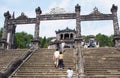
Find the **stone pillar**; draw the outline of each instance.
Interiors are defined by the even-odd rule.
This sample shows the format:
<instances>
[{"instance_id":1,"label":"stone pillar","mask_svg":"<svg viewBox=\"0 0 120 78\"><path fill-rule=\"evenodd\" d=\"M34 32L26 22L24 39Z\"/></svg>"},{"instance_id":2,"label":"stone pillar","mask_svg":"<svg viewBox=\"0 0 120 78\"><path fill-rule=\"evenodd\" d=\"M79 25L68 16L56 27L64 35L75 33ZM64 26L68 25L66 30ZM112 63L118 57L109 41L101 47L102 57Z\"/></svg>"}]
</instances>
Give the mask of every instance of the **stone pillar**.
<instances>
[{"instance_id":1,"label":"stone pillar","mask_svg":"<svg viewBox=\"0 0 120 78\"><path fill-rule=\"evenodd\" d=\"M10 13L8 12L10 11L8 11L4 13L5 21L4 22L4 26L2 36L1 44L2 44L1 48L4 49L8 48L7 47L7 40L8 28L8 22L11 17Z\"/></svg>"},{"instance_id":2,"label":"stone pillar","mask_svg":"<svg viewBox=\"0 0 120 78\"><path fill-rule=\"evenodd\" d=\"M81 24L80 17L80 7L78 3L75 7L76 17L76 36L77 38L81 37L81 25L80 22Z\"/></svg>"},{"instance_id":3,"label":"stone pillar","mask_svg":"<svg viewBox=\"0 0 120 78\"><path fill-rule=\"evenodd\" d=\"M114 34L114 43L115 47L120 47L120 34L118 20L117 15L117 11L118 7L113 4L111 10L113 17L113 22Z\"/></svg>"},{"instance_id":4,"label":"stone pillar","mask_svg":"<svg viewBox=\"0 0 120 78\"><path fill-rule=\"evenodd\" d=\"M70 32L69 34L69 39L71 39Z\"/></svg>"},{"instance_id":5,"label":"stone pillar","mask_svg":"<svg viewBox=\"0 0 120 78\"><path fill-rule=\"evenodd\" d=\"M14 24L12 24L8 26L8 33L7 42L8 44L7 49L14 49L15 48L14 45L14 41L15 33L16 25Z\"/></svg>"},{"instance_id":6,"label":"stone pillar","mask_svg":"<svg viewBox=\"0 0 120 78\"><path fill-rule=\"evenodd\" d=\"M75 41L76 55L75 53L76 57L76 72L77 70L76 78L85 78L84 69L84 61L82 47L81 43L82 39L78 38L76 38Z\"/></svg>"},{"instance_id":7,"label":"stone pillar","mask_svg":"<svg viewBox=\"0 0 120 78\"><path fill-rule=\"evenodd\" d=\"M36 15L36 19L35 30L34 35L33 46L37 47L38 49L39 45L39 31L40 19L40 15L42 12L40 8L41 7L39 7L35 9Z\"/></svg>"},{"instance_id":8,"label":"stone pillar","mask_svg":"<svg viewBox=\"0 0 120 78\"><path fill-rule=\"evenodd\" d=\"M63 41L65 38L65 33L63 33Z\"/></svg>"},{"instance_id":9,"label":"stone pillar","mask_svg":"<svg viewBox=\"0 0 120 78\"><path fill-rule=\"evenodd\" d=\"M7 40L8 46L7 44L7 49L14 49L15 48L14 44L15 34L16 24L14 23L8 25L8 31ZM14 11L13 14L11 18L11 19L15 20Z\"/></svg>"}]
</instances>

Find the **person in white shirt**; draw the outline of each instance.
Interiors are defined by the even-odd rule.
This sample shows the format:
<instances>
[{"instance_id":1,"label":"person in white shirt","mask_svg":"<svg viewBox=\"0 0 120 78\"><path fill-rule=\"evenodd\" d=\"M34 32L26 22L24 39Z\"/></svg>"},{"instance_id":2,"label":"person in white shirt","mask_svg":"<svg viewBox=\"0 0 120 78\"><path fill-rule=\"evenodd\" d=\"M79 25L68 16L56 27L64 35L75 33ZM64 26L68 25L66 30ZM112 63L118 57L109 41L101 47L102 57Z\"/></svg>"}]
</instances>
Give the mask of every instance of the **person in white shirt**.
<instances>
[{"instance_id":1,"label":"person in white shirt","mask_svg":"<svg viewBox=\"0 0 120 78\"><path fill-rule=\"evenodd\" d=\"M73 74L73 70L70 68L68 68L67 73L67 78L72 78Z\"/></svg>"},{"instance_id":2,"label":"person in white shirt","mask_svg":"<svg viewBox=\"0 0 120 78\"><path fill-rule=\"evenodd\" d=\"M56 67L58 67L59 57L60 52L59 51L57 48L56 51L54 53L53 58L55 66Z\"/></svg>"}]
</instances>

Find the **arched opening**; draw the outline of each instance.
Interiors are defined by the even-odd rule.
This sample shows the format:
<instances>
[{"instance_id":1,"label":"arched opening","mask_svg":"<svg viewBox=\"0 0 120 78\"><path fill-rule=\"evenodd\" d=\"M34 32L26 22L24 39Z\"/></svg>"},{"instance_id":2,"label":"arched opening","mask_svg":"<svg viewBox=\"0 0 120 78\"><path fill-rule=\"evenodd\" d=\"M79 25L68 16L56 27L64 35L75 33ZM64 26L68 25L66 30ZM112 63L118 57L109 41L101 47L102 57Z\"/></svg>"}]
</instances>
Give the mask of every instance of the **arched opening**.
<instances>
[{"instance_id":1,"label":"arched opening","mask_svg":"<svg viewBox=\"0 0 120 78\"><path fill-rule=\"evenodd\" d=\"M65 33L65 39L69 39L69 34L67 33Z\"/></svg>"},{"instance_id":2,"label":"arched opening","mask_svg":"<svg viewBox=\"0 0 120 78\"><path fill-rule=\"evenodd\" d=\"M63 38L63 34L61 34L60 37L61 41Z\"/></svg>"},{"instance_id":3,"label":"arched opening","mask_svg":"<svg viewBox=\"0 0 120 78\"><path fill-rule=\"evenodd\" d=\"M73 39L73 34L71 32L70 37L70 39Z\"/></svg>"}]
</instances>

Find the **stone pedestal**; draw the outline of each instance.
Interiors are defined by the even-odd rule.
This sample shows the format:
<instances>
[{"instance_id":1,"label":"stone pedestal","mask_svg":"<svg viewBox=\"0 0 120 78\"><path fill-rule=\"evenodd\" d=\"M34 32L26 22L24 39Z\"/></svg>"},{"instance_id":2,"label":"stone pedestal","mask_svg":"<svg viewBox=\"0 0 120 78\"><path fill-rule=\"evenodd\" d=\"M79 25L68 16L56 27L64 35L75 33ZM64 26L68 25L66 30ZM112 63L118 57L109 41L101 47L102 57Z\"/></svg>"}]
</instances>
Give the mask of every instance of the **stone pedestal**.
<instances>
[{"instance_id":1,"label":"stone pedestal","mask_svg":"<svg viewBox=\"0 0 120 78\"><path fill-rule=\"evenodd\" d=\"M115 47L120 47L120 35L114 35L114 40L113 38L114 44Z\"/></svg>"},{"instance_id":2,"label":"stone pedestal","mask_svg":"<svg viewBox=\"0 0 120 78\"><path fill-rule=\"evenodd\" d=\"M7 48L7 44L6 39L2 39L0 42L0 49L6 49Z\"/></svg>"},{"instance_id":3,"label":"stone pedestal","mask_svg":"<svg viewBox=\"0 0 120 78\"><path fill-rule=\"evenodd\" d=\"M32 43L32 47L36 48L37 50L39 47L40 41L38 40L32 40L31 43Z\"/></svg>"}]
</instances>

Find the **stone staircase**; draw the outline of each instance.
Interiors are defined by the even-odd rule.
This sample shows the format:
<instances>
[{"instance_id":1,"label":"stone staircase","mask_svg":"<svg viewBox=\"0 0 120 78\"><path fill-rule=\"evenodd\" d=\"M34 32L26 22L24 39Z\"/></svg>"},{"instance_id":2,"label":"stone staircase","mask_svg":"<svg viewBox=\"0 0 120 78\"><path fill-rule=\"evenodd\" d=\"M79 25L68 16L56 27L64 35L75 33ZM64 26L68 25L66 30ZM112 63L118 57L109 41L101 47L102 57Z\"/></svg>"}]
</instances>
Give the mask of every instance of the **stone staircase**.
<instances>
[{"instance_id":1,"label":"stone staircase","mask_svg":"<svg viewBox=\"0 0 120 78\"><path fill-rule=\"evenodd\" d=\"M65 68L63 69L55 68L52 60L53 54L55 50L53 49L39 49L38 51L34 52L32 56L24 63L23 64L16 72L14 72L10 78L67 78L66 75L66 71L68 67L71 67L73 69L74 73L74 74L73 78L76 78L76 73L74 61L74 49L66 49L64 53L64 60ZM120 78L120 49L112 48L90 48L86 49L83 49L83 55L85 62L85 73L86 77L84 78Z\"/></svg>"},{"instance_id":2,"label":"stone staircase","mask_svg":"<svg viewBox=\"0 0 120 78\"><path fill-rule=\"evenodd\" d=\"M55 49L39 49L38 51L34 52L32 56L17 70L17 72L12 75L11 78L66 78L66 74L67 68L71 67L73 69L74 73L74 74L73 78L75 78L75 66L73 60L73 53L74 49L66 49L64 53L64 60L65 68L63 69L55 68L53 62L53 56Z\"/></svg>"},{"instance_id":3,"label":"stone staircase","mask_svg":"<svg viewBox=\"0 0 120 78\"><path fill-rule=\"evenodd\" d=\"M84 54L85 64L85 72L86 78L120 78L120 49L110 48L94 48L89 49L85 49L83 50Z\"/></svg>"},{"instance_id":4,"label":"stone staircase","mask_svg":"<svg viewBox=\"0 0 120 78\"><path fill-rule=\"evenodd\" d=\"M0 50L0 71L3 72L5 71L7 67L10 63L12 61L16 59L17 58L18 58L24 54L25 54L26 49L11 49L7 50Z\"/></svg>"}]
</instances>

